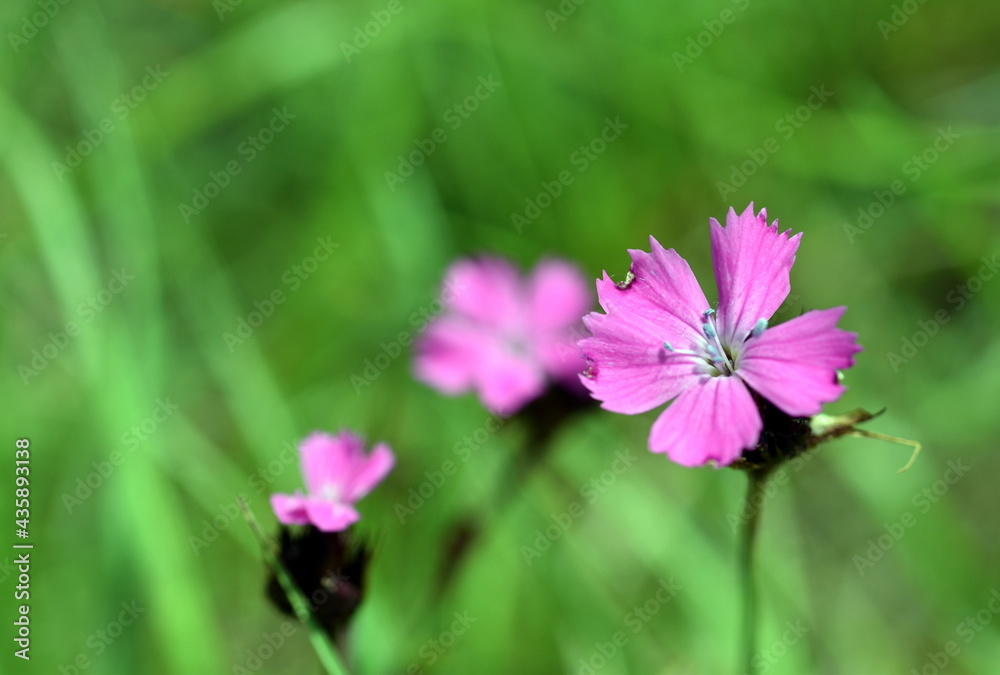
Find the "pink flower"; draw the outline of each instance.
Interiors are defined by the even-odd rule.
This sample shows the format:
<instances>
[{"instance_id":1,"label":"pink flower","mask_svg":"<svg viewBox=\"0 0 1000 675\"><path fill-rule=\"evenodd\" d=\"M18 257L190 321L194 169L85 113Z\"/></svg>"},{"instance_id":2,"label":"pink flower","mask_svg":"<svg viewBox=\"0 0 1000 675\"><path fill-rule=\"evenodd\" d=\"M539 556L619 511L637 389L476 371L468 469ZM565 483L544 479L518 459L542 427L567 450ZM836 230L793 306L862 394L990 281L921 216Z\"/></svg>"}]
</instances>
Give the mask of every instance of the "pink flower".
<instances>
[{"instance_id":1,"label":"pink flower","mask_svg":"<svg viewBox=\"0 0 1000 675\"><path fill-rule=\"evenodd\" d=\"M565 261L547 260L539 263L527 279L523 279L514 266L499 257L458 260L447 271L444 287L451 290L451 297L445 297L447 311L431 324L416 345L415 376L444 394L455 395L475 389L486 408L511 414L542 393L549 378L579 388L577 376L586 365L575 343L581 318L591 307L591 296L584 278L576 267Z\"/></svg>"},{"instance_id":2,"label":"pink flower","mask_svg":"<svg viewBox=\"0 0 1000 675\"><path fill-rule=\"evenodd\" d=\"M364 440L346 430L335 437L324 433L313 433L300 444L301 466L308 494L271 494L271 504L279 521L285 524L305 525L310 523L321 530L329 532L344 530L360 518L353 504L370 492L392 469L395 459L389 447L382 443L376 444L369 456L364 454Z\"/></svg>"},{"instance_id":3,"label":"pink flower","mask_svg":"<svg viewBox=\"0 0 1000 675\"><path fill-rule=\"evenodd\" d=\"M843 393L835 371L853 366L857 335L835 328L846 307L812 311L768 329L768 321L790 292L789 275L802 234L778 233L777 221L768 227L765 210L754 216L752 203L740 216L729 210L725 229L712 218L710 222L714 268L719 294L718 310L712 310L685 260L650 237L651 253L631 249L630 284L615 284L606 274L597 283L599 301L606 314L591 313L583 320L594 336L579 342L591 366L581 379L605 410L638 415L676 399L654 422L649 437L649 448L689 467L713 461L726 466L757 445L763 422L751 390L793 418L818 414L823 403L834 401Z\"/></svg>"}]
</instances>

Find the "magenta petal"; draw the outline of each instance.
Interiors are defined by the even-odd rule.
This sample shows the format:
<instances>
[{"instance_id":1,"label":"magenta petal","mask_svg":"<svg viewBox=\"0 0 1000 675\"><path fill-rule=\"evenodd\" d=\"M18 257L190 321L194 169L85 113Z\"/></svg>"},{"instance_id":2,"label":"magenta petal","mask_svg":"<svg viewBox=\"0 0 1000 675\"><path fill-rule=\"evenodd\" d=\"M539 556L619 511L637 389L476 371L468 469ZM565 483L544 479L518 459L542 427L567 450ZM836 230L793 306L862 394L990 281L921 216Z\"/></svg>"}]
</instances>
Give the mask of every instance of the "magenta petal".
<instances>
[{"instance_id":1,"label":"magenta petal","mask_svg":"<svg viewBox=\"0 0 1000 675\"><path fill-rule=\"evenodd\" d=\"M592 296L588 284L576 266L562 260L545 260L536 265L528 281L529 349L550 376L555 380L570 384L572 388L580 387L576 377L587 366L576 342L584 335L581 320L592 306Z\"/></svg>"},{"instance_id":2,"label":"magenta petal","mask_svg":"<svg viewBox=\"0 0 1000 675\"><path fill-rule=\"evenodd\" d=\"M359 464L354 467L354 472L348 481L345 491L345 500L353 502L358 500L367 494L380 482L384 479L394 466L395 458L389 447L384 442L375 445L370 455L362 459Z\"/></svg>"},{"instance_id":3,"label":"magenta petal","mask_svg":"<svg viewBox=\"0 0 1000 675\"><path fill-rule=\"evenodd\" d=\"M517 269L507 261L499 258L484 257L461 260L453 264L446 274L443 296L449 308L472 320L495 327L509 327L523 322L524 312L522 294L522 283Z\"/></svg>"},{"instance_id":4,"label":"magenta petal","mask_svg":"<svg viewBox=\"0 0 1000 675\"><path fill-rule=\"evenodd\" d=\"M719 294L718 321L719 334L723 345L736 345L744 340L759 319L769 319L788 295L790 288L790 273L802 233L789 237L790 230L779 234L776 220L772 226L767 225L765 209L755 216L752 204L738 217L733 209L728 210L725 229L714 219L710 219L713 260Z\"/></svg>"},{"instance_id":5,"label":"magenta petal","mask_svg":"<svg viewBox=\"0 0 1000 675\"><path fill-rule=\"evenodd\" d=\"M478 365L477 386L481 402L490 410L509 415L515 412L542 393L546 384L543 370L526 356L516 354L516 349L498 341L494 344L486 345Z\"/></svg>"},{"instance_id":6,"label":"magenta petal","mask_svg":"<svg viewBox=\"0 0 1000 675\"><path fill-rule=\"evenodd\" d=\"M660 344L653 343L653 337L641 343L630 334L616 335L613 318L593 313L586 320L595 336L582 340L580 346L590 362L590 367L580 379L595 399L602 401L602 409L625 414L638 414L655 408L674 398L698 381L696 361L693 357L671 354Z\"/></svg>"},{"instance_id":7,"label":"magenta petal","mask_svg":"<svg viewBox=\"0 0 1000 675\"><path fill-rule=\"evenodd\" d=\"M344 476L350 467L352 458L358 454L364 452L364 441L359 437L346 431L334 436L319 432L313 433L300 443L301 467L306 486L310 494L319 494L326 484L342 485Z\"/></svg>"},{"instance_id":8,"label":"magenta petal","mask_svg":"<svg viewBox=\"0 0 1000 675\"><path fill-rule=\"evenodd\" d=\"M666 341L679 350L704 347L700 318L709 305L688 264L673 250L666 250L651 236L651 254L631 249L633 278L621 289L606 273L597 283L599 301L606 314L592 313L584 318L584 323L594 336L578 343L592 367L581 380L605 409L626 414L641 413L663 404L697 381L697 359L670 352L663 346Z\"/></svg>"},{"instance_id":9,"label":"magenta petal","mask_svg":"<svg viewBox=\"0 0 1000 675\"><path fill-rule=\"evenodd\" d=\"M460 320L449 317L441 317L429 326L415 346L414 374L417 379L426 383L443 393L453 395L465 392L472 388L475 382L479 359L480 345L485 338L482 329L477 329Z\"/></svg>"},{"instance_id":10,"label":"magenta petal","mask_svg":"<svg viewBox=\"0 0 1000 675\"><path fill-rule=\"evenodd\" d=\"M303 525L308 524L309 520L308 515L305 508L306 498L299 493L292 495L276 493L271 495L270 500L272 508L279 522L286 524Z\"/></svg>"},{"instance_id":11,"label":"magenta petal","mask_svg":"<svg viewBox=\"0 0 1000 675\"><path fill-rule=\"evenodd\" d=\"M738 377L712 377L705 379L682 393L654 422L649 439L650 449L654 452L665 452L673 461L686 466L698 466L713 460L720 465L728 465L740 457L743 451L756 447L763 424L756 405L744 383Z\"/></svg>"},{"instance_id":12,"label":"magenta petal","mask_svg":"<svg viewBox=\"0 0 1000 675\"><path fill-rule=\"evenodd\" d=\"M543 371L540 365L534 363L527 352L529 345L521 344L504 336L499 330L481 326L470 326L460 319L444 317L430 326L425 336L418 344L414 367L415 376L445 394L460 394L474 387L485 407L510 414L541 393L545 384Z\"/></svg>"},{"instance_id":13,"label":"magenta petal","mask_svg":"<svg viewBox=\"0 0 1000 675\"><path fill-rule=\"evenodd\" d=\"M529 329L534 332L558 331L579 324L581 317L591 309L592 299L589 285L577 267L567 262L559 260L543 260L536 265L528 281L528 297Z\"/></svg>"},{"instance_id":14,"label":"magenta petal","mask_svg":"<svg viewBox=\"0 0 1000 675\"><path fill-rule=\"evenodd\" d=\"M580 348L571 334L567 331L564 335L557 337L550 335L536 338L533 344L533 351L550 377L565 384L569 383L572 388L578 388L577 376L586 369L587 365Z\"/></svg>"},{"instance_id":15,"label":"magenta petal","mask_svg":"<svg viewBox=\"0 0 1000 675\"><path fill-rule=\"evenodd\" d=\"M599 302L607 314L657 336L660 345L666 340L679 348L689 348L692 340L701 338L702 315L710 306L687 262L672 249L664 249L654 238L650 236L651 252L629 250L633 262L630 269L633 278L626 288L619 288L606 274L597 283Z\"/></svg>"},{"instance_id":16,"label":"magenta petal","mask_svg":"<svg viewBox=\"0 0 1000 675\"><path fill-rule=\"evenodd\" d=\"M853 355L863 349L856 341L857 334L836 328L836 324L846 311L846 306L823 310L814 310L765 331L760 336L750 338L745 344L737 363L737 373L754 389L787 414L794 416L809 416L819 413L823 403L832 402L841 396L845 388L837 383L836 371L854 365Z\"/></svg>"},{"instance_id":17,"label":"magenta petal","mask_svg":"<svg viewBox=\"0 0 1000 675\"><path fill-rule=\"evenodd\" d=\"M320 530L330 532L343 530L360 519L359 513L350 505L313 498L306 499L305 507L309 521Z\"/></svg>"}]
</instances>

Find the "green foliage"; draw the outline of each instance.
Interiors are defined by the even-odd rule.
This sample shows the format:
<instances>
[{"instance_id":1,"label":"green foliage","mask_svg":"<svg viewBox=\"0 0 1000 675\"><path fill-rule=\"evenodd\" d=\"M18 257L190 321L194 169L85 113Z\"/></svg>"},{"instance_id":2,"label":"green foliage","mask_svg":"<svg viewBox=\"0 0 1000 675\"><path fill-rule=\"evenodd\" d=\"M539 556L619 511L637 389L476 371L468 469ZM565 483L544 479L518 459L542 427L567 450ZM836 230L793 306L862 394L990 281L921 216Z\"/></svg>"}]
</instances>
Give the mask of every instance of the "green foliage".
<instances>
[{"instance_id":1,"label":"green foliage","mask_svg":"<svg viewBox=\"0 0 1000 675\"><path fill-rule=\"evenodd\" d=\"M87 673L228 673L247 664L283 620L264 597L265 569L256 542L234 505L244 495L267 533L275 529L267 495L301 487L297 465L281 461L283 449L313 430L349 427L393 445L400 462L388 481L362 503L362 528L379 546L345 660L354 674L576 672L615 645L603 673L723 673L736 667L739 617L734 522L745 486L736 471L686 470L644 450L652 414L628 418L596 410L557 432L543 464L514 486L505 479L526 432L516 418L465 455L455 449L488 422L474 397L443 398L411 379L408 343L433 312L444 265L457 256L494 251L528 266L546 254L576 259L589 275L625 275L628 248L646 248L648 234L685 255L703 281L711 277L707 220L752 201L804 236L783 319L805 309L848 305L844 324L866 348L844 380L850 391L827 412L889 408L869 429L922 441L924 450L912 470L897 476L907 448L845 437L808 456L767 499L758 542L762 664L771 673L917 672L955 642L945 673L985 673L1000 662L1000 618L983 623L997 579L997 374L1000 364L1000 284L988 264L1000 253L996 38L1000 9L985 3L859 3L458 2L60 3L41 27L25 28L48 4L16 0L0 9L10 48L0 69L0 250L4 384L3 444L28 435L32 442L32 671L4 651L9 672L56 672L83 656ZM268 658L260 673L321 672L306 631L298 631ZM456 526L472 519L484 528L443 593L434 589ZM448 459L459 468L402 524L396 510ZM581 513L528 566L524 551L575 504ZM100 636L132 600L145 610L108 644ZM623 474L607 474L620 450L637 458ZM0 574L0 593L12 593L16 577ZM613 475L603 493L583 487Z\"/></svg>"}]
</instances>

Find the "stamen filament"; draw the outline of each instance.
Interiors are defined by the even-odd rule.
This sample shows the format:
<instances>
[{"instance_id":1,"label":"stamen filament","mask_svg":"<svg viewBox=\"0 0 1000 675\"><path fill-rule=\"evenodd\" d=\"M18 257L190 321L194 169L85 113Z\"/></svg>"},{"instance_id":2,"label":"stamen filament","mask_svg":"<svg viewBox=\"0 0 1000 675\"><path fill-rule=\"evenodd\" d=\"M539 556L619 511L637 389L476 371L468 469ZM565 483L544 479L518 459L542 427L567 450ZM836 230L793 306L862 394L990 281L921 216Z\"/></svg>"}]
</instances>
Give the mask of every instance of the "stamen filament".
<instances>
[{"instance_id":1,"label":"stamen filament","mask_svg":"<svg viewBox=\"0 0 1000 675\"><path fill-rule=\"evenodd\" d=\"M669 342L664 342L663 346L667 351L678 354L684 355L688 355L698 357L703 356L697 352L691 350L677 349L672 346Z\"/></svg>"},{"instance_id":2,"label":"stamen filament","mask_svg":"<svg viewBox=\"0 0 1000 675\"><path fill-rule=\"evenodd\" d=\"M704 323L703 328L705 334L709 341L708 350L713 363L719 370L730 376L735 370L735 366L727 355L725 350L722 345L715 326L713 317L717 313L712 309L708 309L703 314Z\"/></svg>"}]
</instances>

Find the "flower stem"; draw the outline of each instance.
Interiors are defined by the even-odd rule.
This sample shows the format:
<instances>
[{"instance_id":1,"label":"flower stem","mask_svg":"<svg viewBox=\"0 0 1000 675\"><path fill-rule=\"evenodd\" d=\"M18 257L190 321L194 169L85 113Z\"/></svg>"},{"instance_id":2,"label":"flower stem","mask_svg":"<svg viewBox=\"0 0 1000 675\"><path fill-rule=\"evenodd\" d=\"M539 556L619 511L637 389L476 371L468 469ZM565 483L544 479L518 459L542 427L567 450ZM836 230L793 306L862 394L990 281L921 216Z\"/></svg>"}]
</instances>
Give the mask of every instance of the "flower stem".
<instances>
[{"instance_id":1,"label":"flower stem","mask_svg":"<svg viewBox=\"0 0 1000 675\"><path fill-rule=\"evenodd\" d=\"M749 675L754 672L753 660L756 652L757 595L755 586L753 564L753 549L763 503L764 488L769 474L769 469L755 469L747 471L748 481L747 495L743 508L743 527L740 546L740 561L741 583L743 595L743 610L741 651L742 673Z\"/></svg>"}]
</instances>

